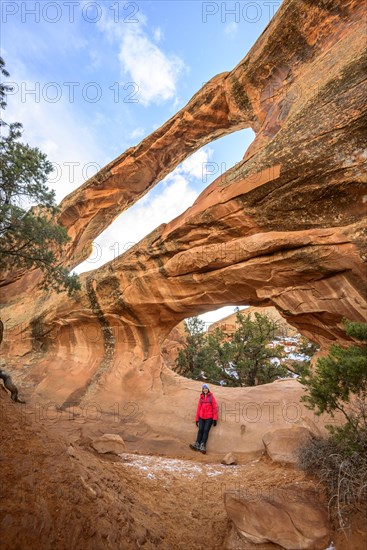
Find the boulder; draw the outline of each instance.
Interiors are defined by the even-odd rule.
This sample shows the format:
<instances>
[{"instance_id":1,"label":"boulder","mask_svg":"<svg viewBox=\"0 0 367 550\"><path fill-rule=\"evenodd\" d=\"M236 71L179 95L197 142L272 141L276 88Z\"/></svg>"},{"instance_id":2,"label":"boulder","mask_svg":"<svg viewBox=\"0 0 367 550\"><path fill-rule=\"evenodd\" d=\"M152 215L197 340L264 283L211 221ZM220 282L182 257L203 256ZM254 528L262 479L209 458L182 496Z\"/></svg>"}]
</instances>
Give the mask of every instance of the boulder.
<instances>
[{"instance_id":1,"label":"boulder","mask_svg":"<svg viewBox=\"0 0 367 550\"><path fill-rule=\"evenodd\" d=\"M305 416L301 416L300 422L301 426L305 427L310 431L313 436L317 437L321 437L322 433L319 427L310 417Z\"/></svg>"},{"instance_id":2,"label":"boulder","mask_svg":"<svg viewBox=\"0 0 367 550\"><path fill-rule=\"evenodd\" d=\"M227 453L223 459L222 458L221 464L228 465L235 465L238 463L237 458L233 453Z\"/></svg>"},{"instance_id":3,"label":"boulder","mask_svg":"<svg viewBox=\"0 0 367 550\"><path fill-rule=\"evenodd\" d=\"M325 548L329 538L329 528L326 508L319 502L319 497L312 489L301 489L297 484L292 484L282 487L275 487L261 491L255 495L242 490L234 492L227 491L224 495L225 508L228 516L233 522L240 536L248 543L258 544L271 543L277 544L288 550L313 550L317 548Z\"/></svg>"},{"instance_id":4,"label":"boulder","mask_svg":"<svg viewBox=\"0 0 367 550\"><path fill-rule=\"evenodd\" d=\"M263 440L267 453L272 460L278 462L293 464L297 463L297 457L298 449L312 439L312 434L307 428L298 426L293 426L289 428L281 428L268 432L263 436Z\"/></svg>"},{"instance_id":5,"label":"boulder","mask_svg":"<svg viewBox=\"0 0 367 550\"><path fill-rule=\"evenodd\" d=\"M124 452L126 448L123 440L120 435L114 434L104 434L100 437L92 441L92 446L97 452L101 454L110 453L117 455Z\"/></svg>"}]
</instances>

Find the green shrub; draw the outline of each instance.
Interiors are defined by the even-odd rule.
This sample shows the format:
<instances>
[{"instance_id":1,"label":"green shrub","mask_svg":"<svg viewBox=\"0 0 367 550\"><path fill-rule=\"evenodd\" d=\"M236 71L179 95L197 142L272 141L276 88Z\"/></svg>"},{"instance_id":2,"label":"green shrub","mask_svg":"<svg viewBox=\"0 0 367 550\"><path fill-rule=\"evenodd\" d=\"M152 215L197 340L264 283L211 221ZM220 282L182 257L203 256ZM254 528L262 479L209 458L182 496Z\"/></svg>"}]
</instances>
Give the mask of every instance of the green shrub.
<instances>
[{"instance_id":1,"label":"green shrub","mask_svg":"<svg viewBox=\"0 0 367 550\"><path fill-rule=\"evenodd\" d=\"M365 512L367 495L367 454L356 451L352 451L348 448L339 444L332 438L314 439L305 446L299 449L299 459L298 463L301 469L312 475L322 483L326 490L329 508L329 514L331 521L342 529L347 530L350 526L351 517L358 511Z\"/></svg>"},{"instance_id":2,"label":"green shrub","mask_svg":"<svg viewBox=\"0 0 367 550\"><path fill-rule=\"evenodd\" d=\"M345 421L343 425L335 426L327 426L330 434L329 438L314 440L299 450L299 467L313 475L326 487L329 503L330 517L338 521L340 528L347 529L350 525L351 516L358 511L366 510L367 482L367 323L357 323L344 320L347 334L359 344L346 347L335 345L331 346L329 353L326 357L318 358L314 372L308 367L299 380L306 386L306 394L302 399L308 408L313 409L319 415L326 412L333 416L335 412L341 413Z\"/></svg>"}]
</instances>

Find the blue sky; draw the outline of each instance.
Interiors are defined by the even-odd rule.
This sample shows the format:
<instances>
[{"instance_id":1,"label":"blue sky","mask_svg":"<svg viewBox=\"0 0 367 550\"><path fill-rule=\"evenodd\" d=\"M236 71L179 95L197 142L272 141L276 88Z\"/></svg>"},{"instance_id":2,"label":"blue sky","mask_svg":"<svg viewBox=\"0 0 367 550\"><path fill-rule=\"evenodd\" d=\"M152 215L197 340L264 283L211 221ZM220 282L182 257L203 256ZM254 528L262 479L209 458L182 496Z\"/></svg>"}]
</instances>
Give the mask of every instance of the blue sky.
<instances>
[{"instance_id":1,"label":"blue sky","mask_svg":"<svg viewBox=\"0 0 367 550\"><path fill-rule=\"evenodd\" d=\"M41 1L3 0L1 4L1 52L11 76L8 80L14 83L14 92L9 96L4 118L7 122L18 121L24 125L23 139L47 153L55 168L48 185L55 189L58 201L75 189L104 165L151 133L185 105L196 91L215 74L233 69L246 54L267 25L280 4L280 0L225 2L139 0L131 2L112 0L75 0ZM221 169L230 167L240 160L254 136L250 128L211 143L188 159L129 210L121 215L96 241L92 257L77 268L77 272L88 271L108 261L142 238L162 222L168 222L190 206L200 192L218 175ZM215 165L219 171L211 176L207 172L216 170ZM213 315L204 319L214 320Z\"/></svg>"}]
</instances>

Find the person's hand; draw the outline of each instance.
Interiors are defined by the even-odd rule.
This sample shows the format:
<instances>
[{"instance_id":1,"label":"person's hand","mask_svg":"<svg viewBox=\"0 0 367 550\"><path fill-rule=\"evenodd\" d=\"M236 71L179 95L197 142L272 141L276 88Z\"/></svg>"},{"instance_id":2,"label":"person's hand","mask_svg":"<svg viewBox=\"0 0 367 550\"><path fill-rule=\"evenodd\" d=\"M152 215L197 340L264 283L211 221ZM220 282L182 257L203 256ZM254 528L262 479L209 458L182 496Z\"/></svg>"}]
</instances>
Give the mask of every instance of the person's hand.
<instances>
[{"instance_id":1,"label":"person's hand","mask_svg":"<svg viewBox=\"0 0 367 550\"><path fill-rule=\"evenodd\" d=\"M217 424L217 420L214 420L213 423L214 428Z\"/></svg>"},{"instance_id":2,"label":"person's hand","mask_svg":"<svg viewBox=\"0 0 367 550\"><path fill-rule=\"evenodd\" d=\"M199 421L196 421L196 426L199 427Z\"/></svg>"}]
</instances>

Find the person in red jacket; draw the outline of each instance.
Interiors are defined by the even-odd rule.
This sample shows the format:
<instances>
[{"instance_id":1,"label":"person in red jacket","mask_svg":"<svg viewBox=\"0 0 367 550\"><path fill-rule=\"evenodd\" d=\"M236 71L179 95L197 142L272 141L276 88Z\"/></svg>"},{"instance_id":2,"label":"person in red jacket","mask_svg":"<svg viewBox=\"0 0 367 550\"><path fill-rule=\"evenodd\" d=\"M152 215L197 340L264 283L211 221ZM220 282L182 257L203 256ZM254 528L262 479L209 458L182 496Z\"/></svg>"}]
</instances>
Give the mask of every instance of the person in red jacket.
<instances>
[{"instance_id":1,"label":"person in red jacket","mask_svg":"<svg viewBox=\"0 0 367 550\"><path fill-rule=\"evenodd\" d=\"M206 444L211 426L217 426L217 403L207 384L203 384L201 393L199 399L196 416L196 424L199 428L196 441L193 445L190 443L190 448L196 451L201 451L204 455L206 452Z\"/></svg>"}]
</instances>

